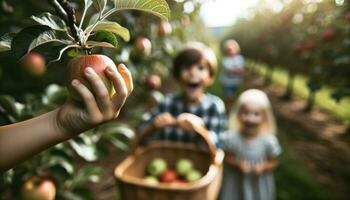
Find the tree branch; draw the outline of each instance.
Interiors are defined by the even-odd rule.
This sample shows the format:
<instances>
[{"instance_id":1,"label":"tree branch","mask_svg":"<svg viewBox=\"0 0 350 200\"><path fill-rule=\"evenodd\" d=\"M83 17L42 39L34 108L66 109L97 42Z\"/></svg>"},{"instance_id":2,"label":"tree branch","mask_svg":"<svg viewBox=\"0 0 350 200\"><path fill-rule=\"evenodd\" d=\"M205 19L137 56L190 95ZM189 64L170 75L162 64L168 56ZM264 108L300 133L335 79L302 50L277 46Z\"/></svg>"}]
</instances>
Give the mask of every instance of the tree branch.
<instances>
[{"instance_id":1,"label":"tree branch","mask_svg":"<svg viewBox=\"0 0 350 200\"><path fill-rule=\"evenodd\" d=\"M73 7L70 5L69 4L67 0L51 0L52 2L51 4L53 5L60 16L62 16L63 11L64 13L64 18L63 18L66 22L70 29L70 31L76 42L80 43L80 41L78 33L78 28L75 23L76 23L75 11Z\"/></svg>"},{"instance_id":2,"label":"tree branch","mask_svg":"<svg viewBox=\"0 0 350 200\"><path fill-rule=\"evenodd\" d=\"M56 12L62 20L63 19L67 24L68 22L67 13L65 11L57 1L58 0L48 0L49 4L53 6Z\"/></svg>"}]
</instances>

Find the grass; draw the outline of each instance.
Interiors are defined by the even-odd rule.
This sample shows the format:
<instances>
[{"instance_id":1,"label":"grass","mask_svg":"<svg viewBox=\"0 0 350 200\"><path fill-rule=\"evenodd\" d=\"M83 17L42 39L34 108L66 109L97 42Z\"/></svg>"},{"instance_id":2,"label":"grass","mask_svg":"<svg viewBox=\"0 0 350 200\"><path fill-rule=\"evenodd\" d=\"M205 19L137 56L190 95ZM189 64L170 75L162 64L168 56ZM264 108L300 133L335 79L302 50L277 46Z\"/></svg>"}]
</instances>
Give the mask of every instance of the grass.
<instances>
[{"instance_id":1,"label":"grass","mask_svg":"<svg viewBox=\"0 0 350 200\"><path fill-rule=\"evenodd\" d=\"M330 95L332 93L332 89L328 87L324 87L316 93L315 103L316 107L320 108L320 109L324 110L338 119L344 122L345 124L350 125L350 98L344 98L338 103L331 98ZM301 98L306 99L308 95L308 89L306 85L307 77L301 75L297 75L295 79L294 86L294 95ZM275 68L272 78L272 82L282 87L286 87L288 78L288 73L284 70L279 68ZM252 70L259 75L263 76L266 72L267 68L266 66L252 61L248 61L247 66Z\"/></svg>"},{"instance_id":2,"label":"grass","mask_svg":"<svg viewBox=\"0 0 350 200\"><path fill-rule=\"evenodd\" d=\"M286 134L289 134L285 132L288 128L285 127L284 129L280 129L279 140L281 143L283 151L282 155L280 157L280 165L275 172L275 177L277 189L277 200L294 200L296 199L301 200L307 200L311 199L316 200L326 200L331 199L328 194L327 189L323 189L305 169L300 161L292 150L288 148Z\"/></svg>"}]
</instances>

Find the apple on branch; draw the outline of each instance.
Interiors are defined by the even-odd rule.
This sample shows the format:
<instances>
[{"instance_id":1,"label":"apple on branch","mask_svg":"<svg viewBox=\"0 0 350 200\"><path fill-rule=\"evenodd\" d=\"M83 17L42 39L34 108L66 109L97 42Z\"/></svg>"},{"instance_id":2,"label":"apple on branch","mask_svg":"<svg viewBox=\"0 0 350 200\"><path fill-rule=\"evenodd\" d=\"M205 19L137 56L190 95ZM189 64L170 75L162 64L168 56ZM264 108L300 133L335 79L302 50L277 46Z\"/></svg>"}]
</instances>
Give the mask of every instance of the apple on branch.
<instances>
[{"instance_id":1,"label":"apple on branch","mask_svg":"<svg viewBox=\"0 0 350 200\"><path fill-rule=\"evenodd\" d=\"M47 179L43 179L36 176L33 176L24 183L21 190L21 198L24 200L54 200L56 195L56 189L55 185L51 180Z\"/></svg>"}]
</instances>

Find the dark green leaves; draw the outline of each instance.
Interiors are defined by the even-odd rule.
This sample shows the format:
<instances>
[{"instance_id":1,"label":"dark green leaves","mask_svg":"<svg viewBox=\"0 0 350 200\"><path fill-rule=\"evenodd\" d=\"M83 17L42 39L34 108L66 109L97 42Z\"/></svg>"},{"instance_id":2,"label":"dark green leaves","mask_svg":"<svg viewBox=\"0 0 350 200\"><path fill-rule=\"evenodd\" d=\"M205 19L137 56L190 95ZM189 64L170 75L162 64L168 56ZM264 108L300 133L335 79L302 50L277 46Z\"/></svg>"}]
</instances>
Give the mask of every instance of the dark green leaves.
<instances>
[{"instance_id":1,"label":"dark green leaves","mask_svg":"<svg viewBox=\"0 0 350 200\"><path fill-rule=\"evenodd\" d=\"M96 31L93 35L91 35L89 39L88 44L94 46L111 47L117 47L118 42L116 36L111 32L103 30L98 30L100 31Z\"/></svg>"},{"instance_id":2,"label":"dark green leaves","mask_svg":"<svg viewBox=\"0 0 350 200\"><path fill-rule=\"evenodd\" d=\"M31 18L35 21L41 25L45 25L50 27L51 29L59 31L66 31L66 25L64 21L62 19L55 15L53 15L47 12L45 12L38 16L32 16Z\"/></svg>"},{"instance_id":3,"label":"dark green leaves","mask_svg":"<svg viewBox=\"0 0 350 200\"><path fill-rule=\"evenodd\" d=\"M19 59L25 55L27 53L30 46L33 40L34 40L38 37L45 32L53 30L48 26L44 25L34 25L36 26L32 26L25 28L18 33L13 39L11 43L11 48L16 58Z\"/></svg>"}]
</instances>

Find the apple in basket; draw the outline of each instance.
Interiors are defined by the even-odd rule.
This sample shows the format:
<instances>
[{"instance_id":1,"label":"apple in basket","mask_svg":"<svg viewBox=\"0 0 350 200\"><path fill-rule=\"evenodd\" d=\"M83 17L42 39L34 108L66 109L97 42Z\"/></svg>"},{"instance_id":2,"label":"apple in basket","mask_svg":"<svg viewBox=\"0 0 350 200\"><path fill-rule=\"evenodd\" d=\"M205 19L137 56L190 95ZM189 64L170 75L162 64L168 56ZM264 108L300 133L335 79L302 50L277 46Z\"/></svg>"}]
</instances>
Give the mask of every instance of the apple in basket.
<instances>
[{"instance_id":1,"label":"apple in basket","mask_svg":"<svg viewBox=\"0 0 350 200\"><path fill-rule=\"evenodd\" d=\"M158 184L159 182L157 178L158 177L152 176L146 176L144 179L147 183L152 184Z\"/></svg>"},{"instance_id":2,"label":"apple in basket","mask_svg":"<svg viewBox=\"0 0 350 200\"><path fill-rule=\"evenodd\" d=\"M175 171L170 169L167 170L161 174L161 176L159 178L161 182L166 183L171 183L175 181L177 177L177 175Z\"/></svg>"},{"instance_id":3,"label":"apple in basket","mask_svg":"<svg viewBox=\"0 0 350 200\"><path fill-rule=\"evenodd\" d=\"M193 169L193 164L191 160L184 158L180 159L176 162L176 171L179 175L184 177L189 171Z\"/></svg>"},{"instance_id":4,"label":"apple in basket","mask_svg":"<svg viewBox=\"0 0 350 200\"><path fill-rule=\"evenodd\" d=\"M186 180L191 183L199 180L202 176L202 174L197 170L193 169L189 171L186 175Z\"/></svg>"},{"instance_id":5,"label":"apple in basket","mask_svg":"<svg viewBox=\"0 0 350 200\"><path fill-rule=\"evenodd\" d=\"M147 168L147 172L151 175L153 176L157 176L157 177L163 173L163 172L167 170L167 164L165 160L161 158L154 158L150 163Z\"/></svg>"}]
</instances>

